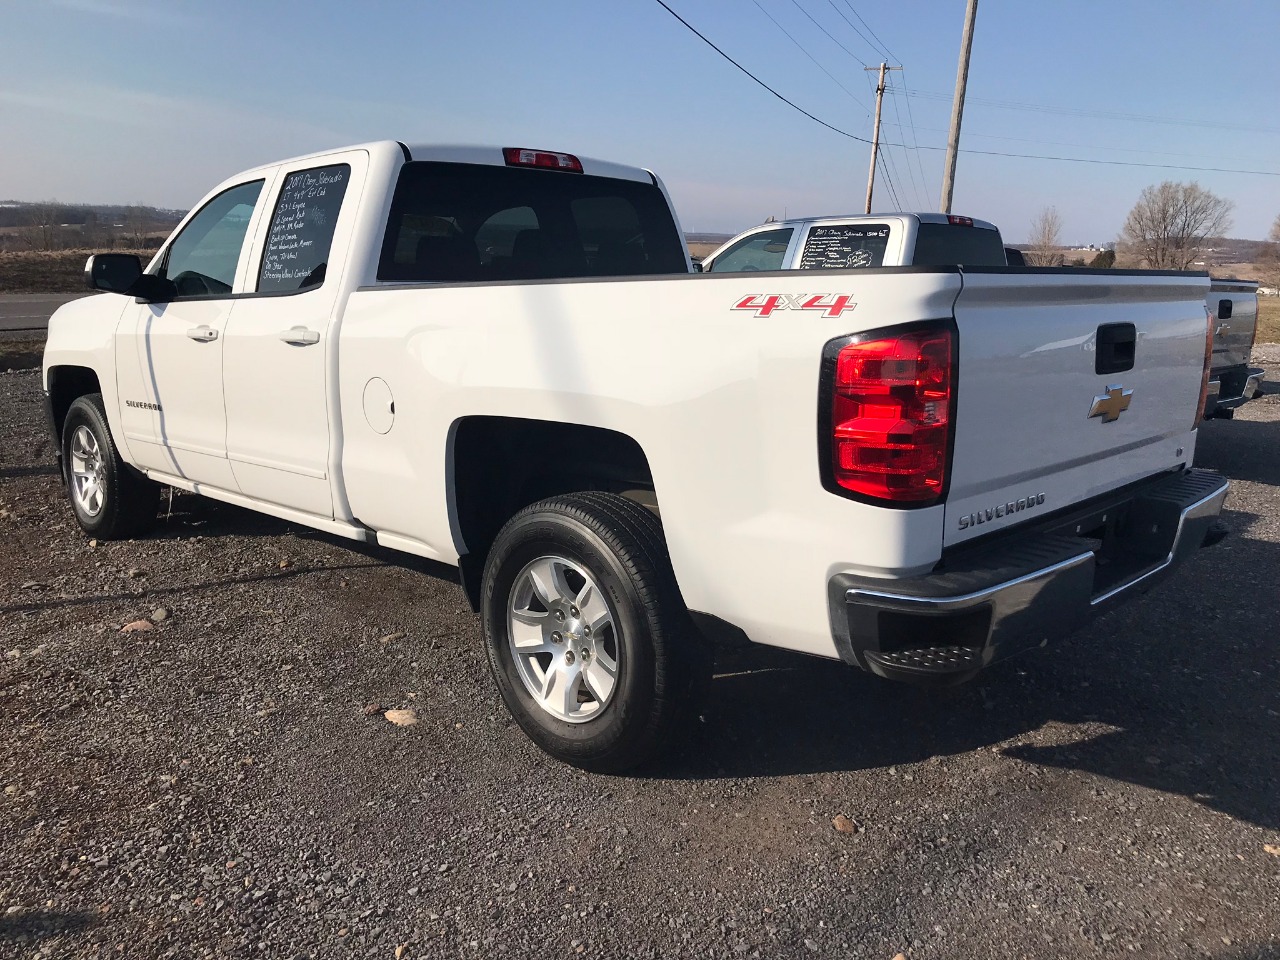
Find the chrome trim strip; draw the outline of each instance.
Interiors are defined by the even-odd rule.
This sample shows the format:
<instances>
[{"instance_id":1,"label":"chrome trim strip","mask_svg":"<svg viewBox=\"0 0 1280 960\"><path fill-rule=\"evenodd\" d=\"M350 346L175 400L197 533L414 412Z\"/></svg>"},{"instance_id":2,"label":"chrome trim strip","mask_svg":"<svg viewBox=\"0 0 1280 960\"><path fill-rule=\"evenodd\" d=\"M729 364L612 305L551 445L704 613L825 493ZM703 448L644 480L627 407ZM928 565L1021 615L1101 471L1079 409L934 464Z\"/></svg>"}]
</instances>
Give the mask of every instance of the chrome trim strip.
<instances>
[{"instance_id":1,"label":"chrome trim strip","mask_svg":"<svg viewBox=\"0 0 1280 960\"><path fill-rule=\"evenodd\" d=\"M943 608L951 606L966 606L979 602L997 594L1034 580L1072 568L1082 563L1091 561L1094 555L1090 550L1076 556L1022 576L973 593L947 597L921 597L869 590L857 587L849 589L846 593L846 602L862 597L893 601L909 604L931 604Z\"/></svg>"}]
</instances>

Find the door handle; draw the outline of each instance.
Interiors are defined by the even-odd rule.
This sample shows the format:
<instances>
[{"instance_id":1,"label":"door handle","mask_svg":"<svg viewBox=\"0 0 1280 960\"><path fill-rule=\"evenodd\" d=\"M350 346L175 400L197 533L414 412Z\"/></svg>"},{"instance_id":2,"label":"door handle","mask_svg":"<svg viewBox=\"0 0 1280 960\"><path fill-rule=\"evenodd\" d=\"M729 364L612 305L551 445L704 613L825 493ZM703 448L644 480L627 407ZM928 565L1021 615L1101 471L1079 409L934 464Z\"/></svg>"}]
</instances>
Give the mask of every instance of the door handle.
<instances>
[{"instance_id":1,"label":"door handle","mask_svg":"<svg viewBox=\"0 0 1280 960\"><path fill-rule=\"evenodd\" d=\"M320 334L316 331L300 326L295 326L281 333L280 340L286 343L294 345L312 345L319 342Z\"/></svg>"},{"instance_id":2,"label":"door handle","mask_svg":"<svg viewBox=\"0 0 1280 960\"><path fill-rule=\"evenodd\" d=\"M200 342L210 342L218 339L218 331L206 325L190 328L186 332L186 336L191 339Z\"/></svg>"}]
</instances>

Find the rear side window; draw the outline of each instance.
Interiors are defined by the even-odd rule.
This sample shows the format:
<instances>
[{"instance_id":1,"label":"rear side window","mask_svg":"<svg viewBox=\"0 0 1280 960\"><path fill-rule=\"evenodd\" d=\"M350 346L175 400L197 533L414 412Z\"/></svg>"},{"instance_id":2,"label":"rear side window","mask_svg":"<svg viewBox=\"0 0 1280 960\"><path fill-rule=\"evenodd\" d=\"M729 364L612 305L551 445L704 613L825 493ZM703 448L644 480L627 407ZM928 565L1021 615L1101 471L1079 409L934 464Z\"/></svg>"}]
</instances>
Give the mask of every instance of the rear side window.
<instances>
[{"instance_id":1,"label":"rear side window","mask_svg":"<svg viewBox=\"0 0 1280 960\"><path fill-rule=\"evenodd\" d=\"M800 265L800 269L841 269L878 267L882 265L890 234L889 224L859 224L818 225L811 228L806 239Z\"/></svg>"},{"instance_id":2,"label":"rear side window","mask_svg":"<svg viewBox=\"0 0 1280 960\"><path fill-rule=\"evenodd\" d=\"M953 265L980 266L1007 266L1002 238L998 231L984 228L935 223L920 223L918 232L913 264L924 266L949 266Z\"/></svg>"},{"instance_id":3,"label":"rear side window","mask_svg":"<svg viewBox=\"0 0 1280 960\"><path fill-rule=\"evenodd\" d=\"M294 292L323 284L337 220L350 176L350 166L345 163L289 173L286 177L276 203L263 255L257 288L259 292Z\"/></svg>"},{"instance_id":4,"label":"rear side window","mask_svg":"<svg viewBox=\"0 0 1280 960\"><path fill-rule=\"evenodd\" d=\"M414 160L403 167L394 194L376 278L385 282L464 282L654 274L687 272L684 247L663 194L654 184L553 171Z\"/></svg>"},{"instance_id":5,"label":"rear side window","mask_svg":"<svg viewBox=\"0 0 1280 960\"><path fill-rule=\"evenodd\" d=\"M714 259L706 272L724 272L783 270L784 258L794 231L790 228L782 228L753 234L738 241Z\"/></svg>"},{"instance_id":6,"label":"rear side window","mask_svg":"<svg viewBox=\"0 0 1280 960\"><path fill-rule=\"evenodd\" d=\"M230 293L247 232L263 183L259 180L232 187L214 197L192 218L172 242L165 256L159 275L171 279L176 285L179 297L220 295Z\"/></svg>"}]
</instances>

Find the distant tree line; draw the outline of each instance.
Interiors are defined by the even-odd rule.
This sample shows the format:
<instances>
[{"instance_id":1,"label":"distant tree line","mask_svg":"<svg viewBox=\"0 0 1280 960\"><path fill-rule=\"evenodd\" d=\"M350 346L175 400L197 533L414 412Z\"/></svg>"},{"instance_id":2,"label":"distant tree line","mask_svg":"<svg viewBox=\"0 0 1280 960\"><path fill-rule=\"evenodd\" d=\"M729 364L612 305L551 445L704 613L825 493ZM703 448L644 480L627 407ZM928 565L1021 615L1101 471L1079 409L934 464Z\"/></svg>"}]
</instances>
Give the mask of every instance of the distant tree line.
<instances>
[{"instance_id":1,"label":"distant tree line","mask_svg":"<svg viewBox=\"0 0 1280 960\"><path fill-rule=\"evenodd\" d=\"M1053 206L1043 208L1031 221L1028 243L1022 249L1029 266L1071 266L1109 269L1115 267L1175 270L1206 269L1220 263L1254 263L1265 287L1280 288L1280 214L1265 241L1230 240L1224 236L1231 226L1232 203L1195 183L1165 182L1145 188L1126 218L1115 249L1103 249L1086 262L1082 257L1067 261L1061 241L1062 220Z\"/></svg>"},{"instance_id":2,"label":"distant tree line","mask_svg":"<svg viewBox=\"0 0 1280 960\"><path fill-rule=\"evenodd\" d=\"M83 248L111 249L116 248L144 249L158 245L184 215L183 211L140 205L100 205L64 204L54 200L31 203L0 203L0 250L9 251L35 250L44 251Z\"/></svg>"}]
</instances>

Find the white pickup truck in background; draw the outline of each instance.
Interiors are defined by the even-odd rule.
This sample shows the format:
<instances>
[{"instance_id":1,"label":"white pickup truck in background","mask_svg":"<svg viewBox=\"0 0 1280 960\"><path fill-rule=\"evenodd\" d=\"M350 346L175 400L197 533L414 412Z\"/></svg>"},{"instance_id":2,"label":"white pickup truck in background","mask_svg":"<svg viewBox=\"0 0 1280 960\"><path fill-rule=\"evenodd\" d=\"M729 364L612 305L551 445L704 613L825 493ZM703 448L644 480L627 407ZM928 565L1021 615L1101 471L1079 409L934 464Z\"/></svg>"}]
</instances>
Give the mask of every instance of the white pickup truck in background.
<instances>
[{"instance_id":1,"label":"white pickup truck in background","mask_svg":"<svg viewBox=\"0 0 1280 960\"><path fill-rule=\"evenodd\" d=\"M708 255L701 263L702 273L746 272L791 269L845 269L902 266L940 266L995 267L1008 265L1000 231L991 223L963 216L927 213L889 213L805 218L768 222L742 232Z\"/></svg>"},{"instance_id":2,"label":"white pickup truck in background","mask_svg":"<svg viewBox=\"0 0 1280 960\"><path fill-rule=\"evenodd\" d=\"M1258 309L1258 281L1213 278L1205 303L1214 328L1213 353L1208 401L1206 407L1206 417L1232 418L1236 409L1260 394L1265 372L1262 368L1249 365L1257 331Z\"/></svg>"},{"instance_id":3,"label":"white pickup truck in background","mask_svg":"<svg viewBox=\"0 0 1280 960\"><path fill-rule=\"evenodd\" d=\"M955 266L693 274L664 187L650 171L540 150L409 146L388 140L270 164L227 179L193 208L145 271L135 257L108 253L88 261L89 285L110 293L66 304L50 321L43 380L71 506L84 531L98 537L137 536L154 523L161 485L198 493L349 538L453 564L482 616L488 660L503 700L528 735L552 755L594 770L621 770L652 757L702 703L711 669L709 637L722 634L844 661L888 678L957 683L1001 657L1040 645L1166 575L1204 542L1227 494L1226 480L1191 467L1208 381L1207 277L1195 274L1083 273Z\"/></svg>"}]
</instances>

